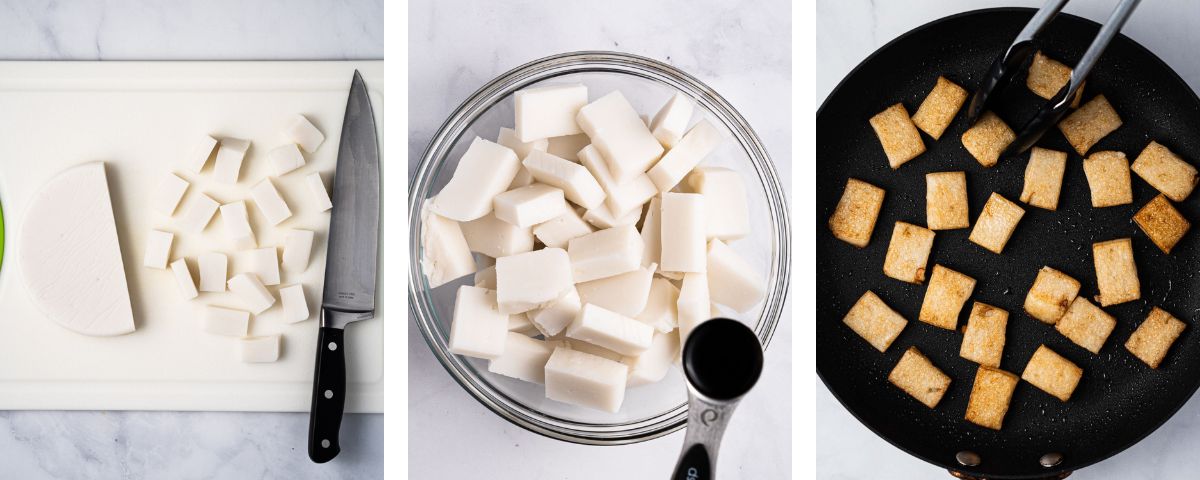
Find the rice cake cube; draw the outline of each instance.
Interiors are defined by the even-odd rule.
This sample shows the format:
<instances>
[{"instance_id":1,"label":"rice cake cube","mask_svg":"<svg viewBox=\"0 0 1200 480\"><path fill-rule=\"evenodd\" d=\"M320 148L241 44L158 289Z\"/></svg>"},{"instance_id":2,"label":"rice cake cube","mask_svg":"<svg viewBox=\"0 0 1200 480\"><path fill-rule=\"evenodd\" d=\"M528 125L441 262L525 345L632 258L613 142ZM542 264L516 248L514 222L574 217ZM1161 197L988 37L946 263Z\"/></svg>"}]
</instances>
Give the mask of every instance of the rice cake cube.
<instances>
[{"instance_id":1,"label":"rice cake cube","mask_svg":"<svg viewBox=\"0 0 1200 480\"><path fill-rule=\"evenodd\" d=\"M439 216L459 222L464 222L477 219L492 212L494 197L506 191L513 181L521 167L522 162L510 148L481 138L475 137L466 151L461 157L450 180L430 202L430 209Z\"/></svg>"},{"instance_id":2,"label":"rice cake cube","mask_svg":"<svg viewBox=\"0 0 1200 480\"><path fill-rule=\"evenodd\" d=\"M617 275L638 269L641 265L644 244L640 235L632 225L628 225L598 231L570 240L567 248L575 283L581 283ZM702 256L701 261L706 261Z\"/></svg>"},{"instance_id":3,"label":"rice cake cube","mask_svg":"<svg viewBox=\"0 0 1200 480\"><path fill-rule=\"evenodd\" d=\"M694 192L705 196L705 203L709 208L707 223L707 235L709 239L718 239L728 242L745 237L750 233L749 214L745 184L742 177L737 171L727 168L702 166L692 171L687 178L687 184Z\"/></svg>"},{"instance_id":4,"label":"rice cake cube","mask_svg":"<svg viewBox=\"0 0 1200 480\"><path fill-rule=\"evenodd\" d=\"M310 230L296 229L287 232L284 238L279 264L277 268L282 268L283 271L291 273L299 273L303 272L307 269L311 255L315 233Z\"/></svg>"},{"instance_id":5,"label":"rice cake cube","mask_svg":"<svg viewBox=\"0 0 1200 480\"><path fill-rule=\"evenodd\" d=\"M1026 85L1031 91L1040 97L1047 100L1053 99L1058 93L1070 80L1072 72L1071 68L1049 57L1038 51L1028 69Z\"/></svg>"},{"instance_id":6,"label":"rice cake cube","mask_svg":"<svg viewBox=\"0 0 1200 480\"><path fill-rule=\"evenodd\" d=\"M1082 375L1082 369L1069 360L1042 344L1035 352L1027 364L1020 378L1064 402L1068 400L1077 386Z\"/></svg>"},{"instance_id":7,"label":"rice cake cube","mask_svg":"<svg viewBox=\"0 0 1200 480\"><path fill-rule=\"evenodd\" d=\"M1100 151L1088 156L1083 162L1083 166L1091 194L1091 201L1094 208L1131 204L1133 199L1129 163L1124 153L1112 151Z\"/></svg>"},{"instance_id":8,"label":"rice cake cube","mask_svg":"<svg viewBox=\"0 0 1200 480\"><path fill-rule=\"evenodd\" d=\"M1058 127L1070 144L1081 156L1086 154L1090 148L1106 136L1114 131L1122 125L1122 121L1104 95L1098 95L1058 123Z\"/></svg>"},{"instance_id":9,"label":"rice cake cube","mask_svg":"<svg viewBox=\"0 0 1200 480\"><path fill-rule=\"evenodd\" d=\"M496 274L496 299L499 311L505 314L515 314L545 307L555 302L574 288L574 282L569 254L565 250L558 248L546 248L539 250L498 258L495 266Z\"/></svg>"},{"instance_id":10,"label":"rice cake cube","mask_svg":"<svg viewBox=\"0 0 1200 480\"><path fill-rule=\"evenodd\" d=\"M545 384L545 366L553 352L554 346L543 340L533 339L519 333L510 331L506 336L504 352L488 361L488 371L494 373L530 382L541 384Z\"/></svg>"},{"instance_id":11,"label":"rice cake cube","mask_svg":"<svg viewBox=\"0 0 1200 480\"><path fill-rule=\"evenodd\" d=\"M1140 286L1133 252L1131 238L1122 238L1093 244L1093 255L1098 287L1100 293L1096 300L1103 306L1109 306L1140 299Z\"/></svg>"},{"instance_id":12,"label":"rice cake cube","mask_svg":"<svg viewBox=\"0 0 1200 480\"><path fill-rule=\"evenodd\" d=\"M575 119L581 108L588 103L588 88L581 84L560 84L521 89L514 94L515 131L520 142L532 142L541 139L581 133L581 130Z\"/></svg>"},{"instance_id":13,"label":"rice cake cube","mask_svg":"<svg viewBox=\"0 0 1200 480\"><path fill-rule=\"evenodd\" d=\"M628 366L618 361L563 347L557 347L552 352L544 368L545 389L547 398L557 401L614 413L619 410L624 398L629 373Z\"/></svg>"},{"instance_id":14,"label":"rice cake cube","mask_svg":"<svg viewBox=\"0 0 1200 480\"><path fill-rule=\"evenodd\" d=\"M937 140L944 133L967 98L967 91L960 86L942 76L939 76L934 87L922 102L917 111L912 117L912 121L917 127Z\"/></svg>"},{"instance_id":15,"label":"rice cake cube","mask_svg":"<svg viewBox=\"0 0 1200 480\"><path fill-rule=\"evenodd\" d=\"M1052 325L1056 324L1066 312L1077 296L1081 286L1080 282L1066 274L1047 266L1040 270L1024 301L1024 310L1035 318L1045 323Z\"/></svg>"},{"instance_id":16,"label":"rice cake cube","mask_svg":"<svg viewBox=\"0 0 1200 480\"><path fill-rule=\"evenodd\" d=\"M868 290L860 297L843 318L843 322L857 334L879 351L884 353L907 325L907 320L891 308L873 292Z\"/></svg>"},{"instance_id":17,"label":"rice cake cube","mask_svg":"<svg viewBox=\"0 0 1200 480\"><path fill-rule=\"evenodd\" d=\"M851 177L847 183L833 214L829 219L828 224L835 237L850 244L860 248L866 247L869 242L882 205L885 194L883 189L866 182Z\"/></svg>"},{"instance_id":18,"label":"rice cake cube","mask_svg":"<svg viewBox=\"0 0 1200 480\"><path fill-rule=\"evenodd\" d=\"M926 175L927 190L926 201L927 227L932 230L944 230L966 228L970 226L968 206L966 175L962 170L953 172L934 172Z\"/></svg>"},{"instance_id":19,"label":"rice cake cube","mask_svg":"<svg viewBox=\"0 0 1200 480\"><path fill-rule=\"evenodd\" d=\"M493 200L493 214L497 218L523 229L530 229L534 226L555 218L571 208L567 204L562 190L540 183L536 183L507 191L496 196ZM528 238L533 238L530 232Z\"/></svg>"},{"instance_id":20,"label":"rice cake cube","mask_svg":"<svg viewBox=\"0 0 1200 480\"><path fill-rule=\"evenodd\" d=\"M1029 205L1052 211L1056 210L1060 195L1067 159L1067 153L1038 147L1033 147L1025 172L1024 185L1019 200Z\"/></svg>"},{"instance_id":21,"label":"rice cake cube","mask_svg":"<svg viewBox=\"0 0 1200 480\"><path fill-rule=\"evenodd\" d=\"M1138 156L1133 163L1131 168L1140 177L1156 189L1174 201L1181 202L1187 198L1200 180L1197 169L1164 146L1156 142L1152 141Z\"/></svg>"},{"instance_id":22,"label":"rice cake cube","mask_svg":"<svg viewBox=\"0 0 1200 480\"><path fill-rule=\"evenodd\" d=\"M974 424L995 430L1000 430L1005 416L1010 405L1012 395L1019 380L1017 376L1011 373L980 364L973 384L965 417L966 420Z\"/></svg>"},{"instance_id":23,"label":"rice cake cube","mask_svg":"<svg viewBox=\"0 0 1200 480\"><path fill-rule=\"evenodd\" d=\"M593 227L588 223L572 208L568 208L559 216L546 222L539 224L532 229L532 234L547 247L556 248L565 248L570 240L586 235L595 231Z\"/></svg>"},{"instance_id":24,"label":"rice cake cube","mask_svg":"<svg viewBox=\"0 0 1200 480\"><path fill-rule=\"evenodd\" d=\"M1098 354L1117 323L1115 318L1080 295L1072 303L1068 310L1055 326L1058 331L1073 342L1094 354Z\"/></svg>"},{"instance_id":25,"label":"rice cake cube","mask_svg":"<svg viewBox=\"0 0 1200 480\"><path fill-rule=\"evenodd\" d=\"M1015 133L1005 122L992 112L986 111L976 123L963 134L961 138L963 146L983 167L992 167L997 163L1001 154L1010 143L1016 139Z\"/></svg>"},{"instance_id":26,"label":"rice cake cube","mask_svg":"<svg viewBox=\"0 0 1200 480\"><path fill-rule=\"evenodd\" d=\"M530 172L534 180L563 190L566 199L587 209L596 208L604 202L606 194L598 182L584 166L569 160L538 150L533 150L522 160L521 165ZM493 197L503 192L496 192Z\"/></svg>"},{"instance_id":27,"label":"rice cake cube","mask_svg":"<svg viewBox=\"0 0 1200 480\"><path fill-rule=\"evenodd\" d=\"M959 314L963 306L973 291L976 282L974 278L940 265L935 265L924 297L919 315L919 320L932 325L951 330L956 330Z\"/></svg>"},{"instance_id":28,"label":"rice cake cube","mask_svg":"<svg viewBox=\"0 0 1200 480\"><path fill-rule=\"evenodd\" d=\"M1178 212L1164 194L1159 194L1134 215L1133 219L1159 249L1168 255L1176 244L1177 244L1190 228L1190 222Z\"/></svg>"},{"instance_id":29,"label":"rice cake cube","mask_svg":"<svg viewBox=\"0 0 1200 480\"><path fill-rule=\"evenodd\" d=\"M218 183L228 184L232 185L237 183L247 151L252 143L248 140L233 138L222 138L217 148L217 153L214 160L213 177Z\"/></svg>"},{"instance_id":30,"label":"rice cake cube","mask_svg":"<svg viewBox=\"0 0 1200 480\"><path fill-rule=\"evenodd\" d=\"M574 162L578 163L578 153L585 147L591 144L591 140L586 133L581 133L574 135L569 135L549 138L547 142L547 147L544 151L552 155Z\"/></svg>"},{"instance_id":31,"label":"rice cake cube","mask_svg":"<svg viewBox=\"0 0 1200 480\"><path fill-rule=\"evenodd\" d=\"M930 408L935 408L947 390L952 379L935 366L915 347L909 347L889 375L887 380Z\"/></svg>"},{"instance_id":32,"label":"rice cake cube","mask_svg":"<svg viewBox=\"0 0 1200 480\"><path fill-rule=\"evenodd\" d=\"M996 254L1001 254L1005 246L1025 212L1023 208L1005 198L994 191L989 198L975 224L969 237L970 241Z\"/></svg>"},{"instance_id":33,"label":"rice cake cube","mask_svg":"<svg viewBox=\"0 0 1200 480\"><path fill-rule=\"evenodd\" d=\"M629 317L634 317L645 309L649 296L654 271L658 265L652 265L614 276L577 284L576 289L583 303L595 305Z\"/></svg>"},{"instance_id":34,"label":"rice cake cube","mask_svg":"<svg viewBox=\"0 0 1200 480\"><path fill-rule=\"evenodd\" d=\"M1006 339L1006 327L1009 314L1006 310L980 302L974 302L963 336L959 354L963 358L987 367L999 368Z\"/></svg>"},{"instance_id":35,"label":"rice cake cube","mask_svg":"<svg viewBox=\"0 0 1200 480\"><path fill-rule=\"evenodd\" d=\"M665 150L620 91L614 91L580 108L576 117L579 128L590 138L592 143L608 162L609 171L618 183L623 183L647 171L663 156Z\"/></svg>"},{"instance_id":36,"label":"rice cake cube","mask_svg":"<svg viewBox=\"0 0 1200 480\"><path fill-rule=\"evenodd\" d=\"M924 283L927 263L935 235L932 230L904 222L898 221L895 225L890 243L885 258L883 269L885 274L892 278L914 284Z\"/></svg>"},{"instance_id":37,"label":"rice cake cube","mask_svg":"<svg viewBox=\"0 0 1200 480\"><path fill-rule=\"evenodd\" d=\"M543 335L547 337L560 334L578 315L582 307L581 299L575 288L571 288L567 293L550 305L546 307L527 312L527 317L530 321Z\"/></svg>"},{"instance_id":38,"label":"rice cake cube","mask_svg":"<svg viewBox=\"0 0 1200 480\"><path fill-rule=\"evenodd\" d=\"M1160 308L1154 307L1144 322L1138 327L1125 344L1126 349L1149 366L1157 369L1167 352L1187 326L1186 324Z\"/></svg>"},{"instance_id":39,"label":"rice cake cube","mask_svg":"<svg viewBox=\"0 0 1200 480\"><path fill-rule=\"evenodd\" d=\"M925 147L918 131L902 103L898 103L893 105L871 118L869 122L881 143L892 169L896 169L925 151Z\"/></svg>"},{"instance_id":40,"label":"rice cake cube","mask_svg":"<svg viewBox=\"0 0 1200 480\"><path fill-rule=\"evenodd\" d=\"M493 359L504 354L508 336L509 315L498 311L496 292L492 290L464 285L459 287L456 295L448 343L448 348L451 353L478 358Z\"/></svg>"},{"instance_id":41,"label":"rice cake cube","mask_svg":"<svg viewBox=\"0 0 1200 480\"><path fill-rule=\"evenodd\" d=\"M470 251L477 252L492 258L498 258L532 251L534 246L534 235L529 227L524 228L499 218L498 213L494 207L493 212L474 220L459 223L459 227ZM574 214L573 210L565 207L563 210ZM550 247L560 247L561 245L546 245ZM560 202L562 197L557 197Z\"/></svg>"},{"instance_id":42,"label":"rice cake cube","mask_svg":"<svg viewBox=\"0 0 1200 480\"><path fill-rule=\"evenodd\" d=\"M634 318L653 327L661 333L669 333L677 327L678 310L677 304L680 291L674 284L663 278L653 277L651 283L648 298L645 308L640 312Z\"/></svg>"}]
</instances>

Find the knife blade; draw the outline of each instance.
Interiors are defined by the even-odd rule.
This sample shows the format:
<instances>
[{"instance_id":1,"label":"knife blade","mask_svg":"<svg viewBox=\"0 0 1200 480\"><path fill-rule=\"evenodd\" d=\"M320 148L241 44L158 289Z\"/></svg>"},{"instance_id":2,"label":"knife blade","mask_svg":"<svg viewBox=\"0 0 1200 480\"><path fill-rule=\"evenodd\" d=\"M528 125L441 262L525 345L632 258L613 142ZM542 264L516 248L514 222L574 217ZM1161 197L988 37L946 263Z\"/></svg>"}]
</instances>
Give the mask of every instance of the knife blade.
<instances>
[{"instance_id":1,"label":"knife blade","mask_svg":"<svg viewBox=\"0 0 1200 480\"><path fill-rule=\"evenodd\" d=\"M356 69L347 101L333 185L333 204L329 229L324 289L322 298L309 432L309 457L315 463L326 463L340 453L339 432L344 409L346 385L344 330L349 323L374 318L379 229L380 165L377 134L372 108L364 81Z\"/></svg>"}]
</instances>

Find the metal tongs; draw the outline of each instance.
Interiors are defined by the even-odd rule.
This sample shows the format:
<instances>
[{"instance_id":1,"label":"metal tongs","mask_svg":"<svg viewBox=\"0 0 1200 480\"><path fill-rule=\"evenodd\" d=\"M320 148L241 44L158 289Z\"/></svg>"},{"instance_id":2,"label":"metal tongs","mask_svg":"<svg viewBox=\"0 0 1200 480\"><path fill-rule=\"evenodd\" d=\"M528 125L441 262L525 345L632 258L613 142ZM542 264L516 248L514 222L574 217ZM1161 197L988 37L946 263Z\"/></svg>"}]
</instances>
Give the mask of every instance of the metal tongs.
<instances>
[{"instance_id":1,"label":"metal tongs","mask_svg":"<svg viewBox=\"0 0 1200 480\"><path fill-rule=\"evenodd\" d=\"M1087 76L1109 44L1113 37L1119 32L1141 0L1121 0L1082 57L1072 70L1069 82L1049 101L1042 106L1034 117L1023 126L1016 138L1000 156L1005 158L1021 154L1030 148L1066 114L1077 92L1082 86ZM973 125L987 108L993 93L1007 86L1019 70L1037 50L1035 43L1037 37L1070 0L1048 0L1034 15L1002 56L993 63L981 86L972 97L968 110L968 124Z\"/></svg>"}]
</instances>

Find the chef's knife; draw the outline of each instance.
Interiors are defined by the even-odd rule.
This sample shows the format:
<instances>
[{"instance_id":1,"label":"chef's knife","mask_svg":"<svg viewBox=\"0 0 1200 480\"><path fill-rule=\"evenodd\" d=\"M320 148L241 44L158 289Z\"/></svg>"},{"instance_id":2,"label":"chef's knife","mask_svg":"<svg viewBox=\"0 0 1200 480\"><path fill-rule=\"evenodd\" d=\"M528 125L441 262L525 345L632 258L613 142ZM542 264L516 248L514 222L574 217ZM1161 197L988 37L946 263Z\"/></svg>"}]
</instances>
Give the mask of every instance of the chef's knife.
<instances>
[{"instance_id":1,"label":"chef's knife","mask_svg":"<svg viewBox=\"0 0 1200 480\"><path fill-rule=\"evenodd\" d=\"M365 85L359 73L355 71L346 108L335 174L325 273L309 429L309 457L316 463L326 463L340 453L339 432L345 403L346 383L344 329L349 323L374 317L380 204L380 160L373 112Z\"/></svg>"}]
</instances>

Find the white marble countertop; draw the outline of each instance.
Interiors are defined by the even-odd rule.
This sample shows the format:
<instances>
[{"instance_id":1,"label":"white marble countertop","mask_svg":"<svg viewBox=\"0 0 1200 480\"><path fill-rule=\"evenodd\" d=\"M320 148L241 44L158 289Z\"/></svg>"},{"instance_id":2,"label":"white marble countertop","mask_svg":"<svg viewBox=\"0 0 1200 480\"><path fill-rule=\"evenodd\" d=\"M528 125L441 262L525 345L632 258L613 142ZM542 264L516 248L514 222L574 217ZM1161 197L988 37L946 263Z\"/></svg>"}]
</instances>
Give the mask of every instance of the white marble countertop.
<instances>
[{"instance_id":1,"label":"white marble countertop","mask_svg":"<svg viewBox=\"0 0 1200 480\"><path fill-rule=\"evenodd\" d=\"M872 52L900 34L937 18L974 9L1003 6L1041 7L1043 0L963 0L952 2L941 0L820 0L817 5L817 103L822 102L845 75ZM817 473L821 479L855 479L876 477L885 470L889 478L908 479L951 478L937 468L904 453L873 434L846 412L819 379L815 381L817 417ZM1162 427L1145 439L1121 454L1075 473L1071 478L1088 479L1112 478L1157 480L1195 478L1200 463L1200 396L1195 396ZM1194 46L1200 42L1200 33L1194 28L1200 21L1200 10L1192 0L1156 0L1142 3L1123 29L1124 33L1148 48L1170 65L1195 89L1200 89L1200 62L1196 61ZM1103 23L1117 2L1112 0L1069 3L1064 11Z\"/></svg>"},{"instance_id":2,"label":"white marble countertop","mask_svg":"<svg viewBox=\"0 0 1200 480\"><path fill-rule=\"evenodd\" d=\"M306 457L308 414L276 413L0 411L0 463L4 478L37 479L62 478L150 478L195 479L289 478L322 479L383 478L383 415L348 415L342 426L342 454L328 465L315 465ZM383 58L382 0L350 0L339 2L307 0L132 2L34 2L23 0L0 0L0 60L330 60Z\"/></svg>"},{"instance_id":3,"label":"white marble countertop","mask_svg":"<svg viewBox=\"0 0 1200 480\"><path fill-rule=\"evenodd\" d=\"M459 0L414 3L410 11L409 169L412 173L431 136L455 107L488 80L527 61L560 52L590 49L619 50L664 60L693 74L722 94L749 120L765 143L786 182L790 177L790 90L789 13L787 1L755 2L759 8L740 8L718 0L574 2L517 1L493 4ZM491 479L528 479L667 478L682 444L682 432L644 443L618 447L579 446L545 438L508 423L471 398L436 361L412 321L409 326L409 472L411 478L475 478L483 472ZM784 318L766 355L767 361L762 379L737 410L722 446L718 468L723 478L778 479L790 477L790 398L791 318Z\"/></svg>"}]
</instances>

